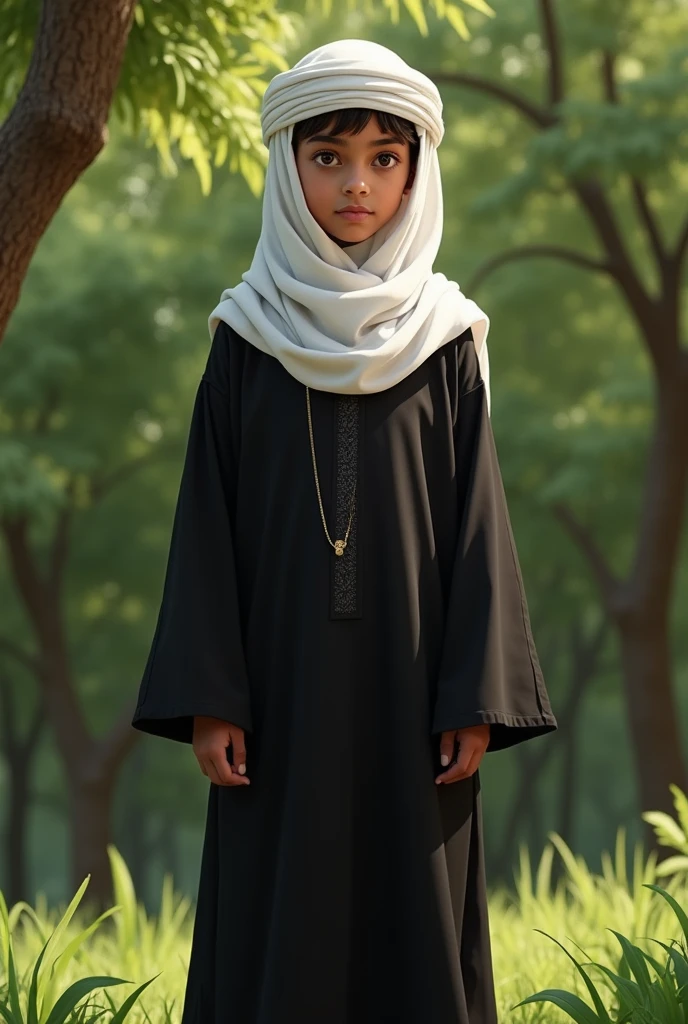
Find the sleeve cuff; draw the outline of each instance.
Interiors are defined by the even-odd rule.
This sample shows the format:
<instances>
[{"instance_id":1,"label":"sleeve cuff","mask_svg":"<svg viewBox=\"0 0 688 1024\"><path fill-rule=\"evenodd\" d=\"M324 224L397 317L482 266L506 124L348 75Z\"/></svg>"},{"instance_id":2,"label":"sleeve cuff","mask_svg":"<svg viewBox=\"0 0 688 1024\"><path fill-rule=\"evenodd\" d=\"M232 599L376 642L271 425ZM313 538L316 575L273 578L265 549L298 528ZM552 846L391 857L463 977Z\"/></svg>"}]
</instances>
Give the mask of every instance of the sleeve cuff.
<instances>
[{"instance_id":1,"label":"sleeve cuff","mask_svg":"<svg viewBox=\"0 0 688 1024\"><path fill-rule=\"evenodd\" d=\"M490 739L486 752L503 749L534 737L556 731L558 726L554 715L546 712L536 715L524 716L493 709L452 714L436 712L434 717L431 731L433 735L478 724L490 724Z\"/></svg>"}]
</instances>

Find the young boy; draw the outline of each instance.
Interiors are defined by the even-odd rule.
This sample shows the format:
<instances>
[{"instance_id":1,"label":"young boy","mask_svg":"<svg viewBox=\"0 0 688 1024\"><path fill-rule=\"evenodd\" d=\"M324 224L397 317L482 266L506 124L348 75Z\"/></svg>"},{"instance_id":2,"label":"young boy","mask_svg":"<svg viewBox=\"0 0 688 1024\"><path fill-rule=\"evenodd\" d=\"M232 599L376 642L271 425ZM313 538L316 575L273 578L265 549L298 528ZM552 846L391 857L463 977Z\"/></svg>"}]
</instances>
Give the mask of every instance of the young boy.
<instances>
[{"instance_id":1,"label":"young boy","mask_svg":"<svg viewBox=\"0 0 688 1024\"><path fill-rule=\"evenodd\" d=\"M189 743L211 784L183 1024L497 1024L489 938L478 766L484 754L557 729L537 658L489 418L486 314L432 266L442 235L442 196L436 149L443 135L440 97L433 83L384 47L361 40L341 40L317 49L270 82L262 106L263 135L269 151L262 230L251 267L238 286L225 290L209 320L212 344L194 408L158 623L133 722L137 729Z\"/></svg>"}]
</instances>

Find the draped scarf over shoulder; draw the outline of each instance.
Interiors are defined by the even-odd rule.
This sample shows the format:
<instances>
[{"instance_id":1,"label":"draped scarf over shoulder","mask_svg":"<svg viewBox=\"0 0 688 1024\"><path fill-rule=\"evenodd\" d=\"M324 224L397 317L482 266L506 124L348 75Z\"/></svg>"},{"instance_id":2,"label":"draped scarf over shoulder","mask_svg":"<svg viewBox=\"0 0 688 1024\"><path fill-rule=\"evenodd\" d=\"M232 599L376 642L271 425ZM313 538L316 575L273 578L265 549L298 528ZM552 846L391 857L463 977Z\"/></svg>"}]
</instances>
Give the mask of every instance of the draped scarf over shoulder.
<instances>
[{"instance_id":1,"label":"draped scarf over shoulder","mask_svg":"<svg viewBox=\"0 0 688 1024\"><path fill-rule=\"evenodd\" d=\"M437 148L444 134L441 97L434 83L386 47L361 39L344 39L321 46L270 81L263 98L261 121L268 157L261 232L251 265L238 285L224 289L208 320L211 338L220 319L226 322L250 343L279 359L292 376L314 389L347 394L362 394L386 390L415 370L435 350L471 326L489 401L488 316L452 281L432 269L443 231L443 200ZM301 185L292 144L293 124L310 116L349 107L371 108L404 117L415 124L420 140L415 180L393 217L365 241L343 248L328 236L309 211Z\"/></svg>"}]
</instances>

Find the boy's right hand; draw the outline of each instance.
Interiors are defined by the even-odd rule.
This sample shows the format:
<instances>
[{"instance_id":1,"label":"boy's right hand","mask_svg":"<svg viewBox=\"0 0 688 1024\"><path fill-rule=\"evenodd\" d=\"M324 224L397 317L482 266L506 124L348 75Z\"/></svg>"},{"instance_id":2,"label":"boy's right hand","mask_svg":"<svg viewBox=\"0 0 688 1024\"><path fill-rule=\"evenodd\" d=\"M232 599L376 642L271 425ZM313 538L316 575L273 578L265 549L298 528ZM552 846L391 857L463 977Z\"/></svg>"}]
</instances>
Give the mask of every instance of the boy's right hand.
<instances>
[{"instance_id":1,"label":"boy's right hand","mask_svg":"<svg viewBox=\"0 0 688 1024\"><path fill-rule=\"evenodd\" d=\"M243 728L211 716L194 716L193 737L192 743L194 752L202 772L212 782L218 785L249 785L249 779L244 773L246 769L246 753ZM226 751L231 742L233 761L229 762Z\"/></svg>"}]
</instances>

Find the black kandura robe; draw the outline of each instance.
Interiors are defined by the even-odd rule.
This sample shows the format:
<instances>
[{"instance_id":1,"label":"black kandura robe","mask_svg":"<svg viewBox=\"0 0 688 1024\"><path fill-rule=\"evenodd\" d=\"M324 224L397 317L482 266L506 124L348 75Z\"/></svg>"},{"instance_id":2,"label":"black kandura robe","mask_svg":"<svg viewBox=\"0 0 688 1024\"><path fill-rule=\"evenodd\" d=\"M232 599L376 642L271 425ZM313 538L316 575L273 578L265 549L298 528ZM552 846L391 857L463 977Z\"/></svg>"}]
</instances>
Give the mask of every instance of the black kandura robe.
<instances>
[{"instance_id":1,"label":"black kandura robe","mask_svg":"<svg viewBox=\"0 0 688 1024\"><path fill-rule=\"evenodd\" d=\"M210 786L198 897L182 1024L493 1024L497 1021L488 922L479 775L438 786L440 732L479 723L492 726L488 753L557 729L535 650L480 371L470 329L440 348L407 377L386 391L355 397L310 389L314 438L324 512L332 540L344 536L354 478L357 483L356 512L344 556L336 556L323 531L313 472L304 386L279 363L219 323L195 402L159 618L132 725L141 730L190 744L194 714L216 716L246 730L248 787Z\"/></svg>"}]
</instances>

